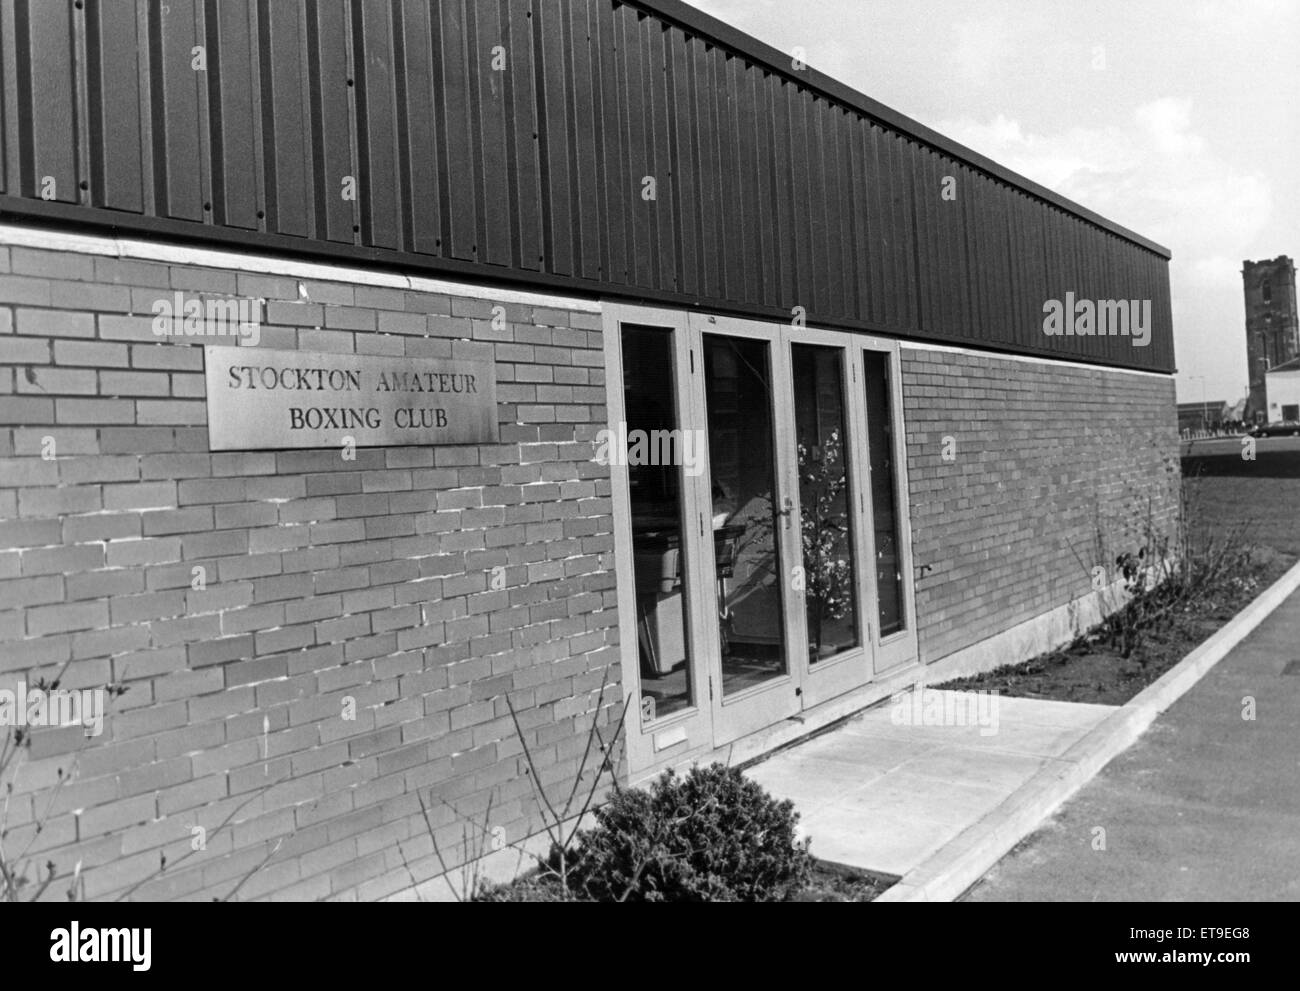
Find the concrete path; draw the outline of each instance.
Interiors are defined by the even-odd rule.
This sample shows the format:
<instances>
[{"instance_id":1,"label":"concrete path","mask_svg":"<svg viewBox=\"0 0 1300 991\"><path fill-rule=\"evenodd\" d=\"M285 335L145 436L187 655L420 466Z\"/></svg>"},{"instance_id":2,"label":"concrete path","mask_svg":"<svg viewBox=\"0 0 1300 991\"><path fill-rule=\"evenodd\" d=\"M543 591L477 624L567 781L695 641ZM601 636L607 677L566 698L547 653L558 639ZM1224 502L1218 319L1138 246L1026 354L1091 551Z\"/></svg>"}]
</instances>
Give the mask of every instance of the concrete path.
<instances>
[{"instance_id":1,"label":"concrete path","mask_svg":"<svg viewBox=\"0 0 1300 991\"><path fill-rule=\"evenodd\" d=\"M920 696L910 695L905 709L892 701L867 712L834 731L795 746L750 769L747 773L777 797L792 799L800 813L803 834L812 837L812 851L818 858L902 877L1002 803L1043 767L1056 763L1069 748L1113 712L1115 707L987 696L978 702L973 695L928 689Z\"/></svg>"},{"instance_id":2,"label":"concrete path","mask_svg":"<svg viewBox=\"0 0 1300 991\"><path fill-rule=\"evenodd\" d=\"M1056 815L993 868L965 897L969 900L1300 900L1300 591L1296 591L1160 717L1146 734L1061 807ZM1255 719L1243 719L1246 696L1255 699Z\"/></svg>"}]
</instances>

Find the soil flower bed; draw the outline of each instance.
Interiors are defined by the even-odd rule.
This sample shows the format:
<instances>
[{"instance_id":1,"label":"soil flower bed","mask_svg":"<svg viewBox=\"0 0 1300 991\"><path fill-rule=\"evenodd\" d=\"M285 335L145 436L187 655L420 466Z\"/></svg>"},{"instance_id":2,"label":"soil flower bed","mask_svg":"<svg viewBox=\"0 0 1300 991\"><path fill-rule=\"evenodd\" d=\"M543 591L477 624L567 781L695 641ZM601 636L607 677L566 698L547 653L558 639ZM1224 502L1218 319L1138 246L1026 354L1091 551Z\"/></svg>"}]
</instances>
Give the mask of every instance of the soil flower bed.
<instances>
[{"instance_id":1,"label":"soil flower bed","mask_svg":"<svg viewBox=\"0 0 1300 991\"><path fill-rule=\"evenodd\" d=\"M1079 637L1069 645L1019 664L1004 666L977 676L953 680L935 687L961 691L987 690L1010 696L1107 705L1123 705L1166 672L1228 622L1294 563L1295 557L1265 548L1254 548L1248 566L1222 578L1195 600L1166 616L1165 621L1144 632L1127 658L1109 635L1104 624Z\"/></svg>"}]
</instances>

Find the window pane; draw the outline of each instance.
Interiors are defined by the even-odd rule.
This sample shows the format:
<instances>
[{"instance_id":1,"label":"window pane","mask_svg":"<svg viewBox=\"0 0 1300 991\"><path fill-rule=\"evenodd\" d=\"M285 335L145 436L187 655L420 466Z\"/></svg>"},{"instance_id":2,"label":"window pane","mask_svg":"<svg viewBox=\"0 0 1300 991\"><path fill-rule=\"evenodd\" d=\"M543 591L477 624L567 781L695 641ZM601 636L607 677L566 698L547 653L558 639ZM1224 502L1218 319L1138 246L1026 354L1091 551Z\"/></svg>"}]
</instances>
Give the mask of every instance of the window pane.
<instances>
[{"instance_id":1,"label":"window pane","mask_svg":"<svg viewBox=\"0 0 1300 991\"><path fill-rule=\"evenodd\" d=\"M724 696L733 695L786 672L781 579L777 527L792 524L775 503L774 434L771 381L770 346L764 341L705 335L704 356L717 590Z\"/></svg>"},{"instance_id":2,"label":"window pane","mask_svg":"<svg viewBox=\"0 0 1300 991\"><path fill-rule=\"evenodd\" d=\"M810 661L811 665L859 645L856 576L850 503L849 469L842 349L799 345L792 348L797 448L801 512L801 536Z\"/></svg>"},{"instance_id":3,"label":"window pane","mask_svg":"<svg viewBox=\"0 0 1300 991\"><path fill-rule=\"evenodd\" d=\"M881 637L904 630L902 558L902 549L897 508L897 472L890 384L889 355L867 351L865 357L868 441L877 571L880 629Z\"/></svg>"},{"instance_id":4,"label":"window pane","mask_svg":"<svg viewBox=\"0 0 1300 991\"><path fill-rule=\"evenodd\" d=\"M657 431L674 431L678 429L673 371L673 331L665 329L624 325L622 332L625 411L629 442L627 453L641 681L641 715L644 722L680 711L691 706L689 631L687 620L687 585L682 536L684 506L680 460L673 446L636 444L637 437L662 437Z\"/></svg>"}]
</instances>

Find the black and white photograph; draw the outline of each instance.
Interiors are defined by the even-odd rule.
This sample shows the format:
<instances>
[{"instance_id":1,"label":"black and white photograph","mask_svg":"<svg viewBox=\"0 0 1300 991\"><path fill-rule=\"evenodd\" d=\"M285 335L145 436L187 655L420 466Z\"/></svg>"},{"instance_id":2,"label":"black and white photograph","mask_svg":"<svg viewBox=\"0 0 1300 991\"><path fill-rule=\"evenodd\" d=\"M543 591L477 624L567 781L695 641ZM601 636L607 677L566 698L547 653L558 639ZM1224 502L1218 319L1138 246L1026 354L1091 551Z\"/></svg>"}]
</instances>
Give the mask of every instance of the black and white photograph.
<instances>
[{"instance_id":1,"label":"black and white photograph","mask_svg":"<svg viewBox=\"0 0 1300 991\"><path fill-rule=\"evenodd\" d=\"M465 928L479 962L513 954L468 903L1004 903L926 927L982 947L1020 930L1030 965L1094 974L1247 974L1284 930L1265 905L1300 901L1300 323L1297 306L1300 1L1260 0L0 0L0 902L17 904L5 956L57 977L189 978L252 965L244 947L274 927L328 977L336 928L418 946ZM848 924L901 951L921 924L886 907ZM549 910L548 967L570 942L581 973L584 936ZM308 902L358 905L324 922ZM1039 944L1074 932L1068 957ZM964 973L957 950L930 974Z\"/></svg>"}]
</instances>

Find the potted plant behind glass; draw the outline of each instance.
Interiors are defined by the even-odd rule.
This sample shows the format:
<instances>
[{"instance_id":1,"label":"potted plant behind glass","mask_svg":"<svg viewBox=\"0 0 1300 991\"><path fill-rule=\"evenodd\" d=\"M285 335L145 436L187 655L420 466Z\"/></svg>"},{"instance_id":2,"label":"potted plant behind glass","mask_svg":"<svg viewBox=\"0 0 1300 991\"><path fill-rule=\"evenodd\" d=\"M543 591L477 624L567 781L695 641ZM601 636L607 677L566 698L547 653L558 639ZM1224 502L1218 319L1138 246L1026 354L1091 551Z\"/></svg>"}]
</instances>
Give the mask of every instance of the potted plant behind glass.
<instances>
[{"instance_id":1,"label":"potted plant behind glass","mask_svg":"<svg viewBox=\"0 0 1300 991\"><path fill-rule=\"evenodd\" d=\"M846 501L848 482L844 464L840 430L830 432L819 450L801 442L798 447L801 506L801 538L809 625L810 651L815 657L826 657L836 652L836 646L823 643L824 625L827 619L838 620L849 614L853 591L852 568L844 547L850 531L847 520Z\"/></svg>"}]
</instances>

